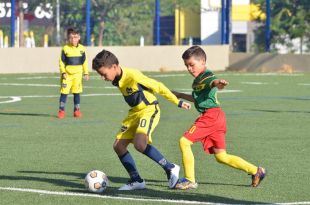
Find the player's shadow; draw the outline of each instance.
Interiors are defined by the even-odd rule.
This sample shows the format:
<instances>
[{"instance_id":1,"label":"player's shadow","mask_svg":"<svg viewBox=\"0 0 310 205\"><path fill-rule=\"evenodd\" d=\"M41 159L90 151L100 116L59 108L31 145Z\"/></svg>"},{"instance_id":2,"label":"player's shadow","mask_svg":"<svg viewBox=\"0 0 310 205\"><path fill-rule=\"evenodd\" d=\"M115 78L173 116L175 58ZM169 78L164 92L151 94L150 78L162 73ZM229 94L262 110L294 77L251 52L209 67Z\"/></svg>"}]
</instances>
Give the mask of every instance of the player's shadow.
<instances>
[{"instance_id":1,"label":"player's shadow","mask_svg":"<svg viewBox=\"0 0 310 205\"><path fill-rule=\"evenodd\" d=\"M31 116L46 117L55 117L55 115L48 114L44 113L19 113L13 112L15 113L5 112L0 112L0 115L15 116Z\"/></svg>"},{"instance_id":2,"label":"player's shadow","mask_svg":"<svg viewBox=\"0 0 310 205\"><path fill-rule=\"evenodd\" d=\"M145 179L147 183L147 187L162 186L161 190L156 190L149 188L144 190L126 191L118 191L119 186L127 182L128 179L123 177L108 176L110 182L121 184L116 186L115 188L114 184L110 186L104 191L102 195L120 197L128 197L145 199L146 198L157 200L180 200L193 201L213 203L221 203L244 204L263 204L265 203L250 201L242 200L238 200L231 198L219 196L203 193L196 192L195 190L190 191L186 191L170 189L167 186L167 181L150 179ZM0 180L9 180L34 181L43 182L53 184L60 187L65 187L65 190L76 193L90 193L85 190L84 185L84 181L85 173L69 172L57 172L35 171L17 171L26 176L8 176L0 175ZM199 184L224 185L232 185L232 184L204 183ZM64 180L62 176L68 176ZM244 185L233 185L235 186L246 186ZM69 176L70 180L67 180Z\"/></svg>"}]
</instances>

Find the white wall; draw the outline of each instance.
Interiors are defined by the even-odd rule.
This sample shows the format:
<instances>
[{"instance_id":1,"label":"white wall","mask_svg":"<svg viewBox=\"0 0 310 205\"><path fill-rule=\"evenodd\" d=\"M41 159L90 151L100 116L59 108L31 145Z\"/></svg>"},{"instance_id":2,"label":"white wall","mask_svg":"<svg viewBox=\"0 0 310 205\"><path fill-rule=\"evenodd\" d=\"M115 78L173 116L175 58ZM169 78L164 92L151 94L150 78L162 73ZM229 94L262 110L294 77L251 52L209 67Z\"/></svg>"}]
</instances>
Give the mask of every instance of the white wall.
<instances>
[{"instance_id":1,"label":"white wall","mask_svg":"<svg viewBox=\"0 0 310 205\"><path fill-rule=\"evenodd\" d=\"M182 71L186 70L184 63L181 57L183 52L190 46L147 46L143 47L137 46L129 46L125 47L87 47L87 54L89 61L90 71L91 69L91 62L95 55L104 48L114 53L118 58L121 65L138 69L144 71ZM55 72L59 72L58 62L61 51L61 47L54 47L50 48L4 48L0 49L0 73L36 73ZM229 46L202 46L206 53L208 58L207 63L212 70L224 70L228 67L229 57Z\"/></svg>"}]
</instances>

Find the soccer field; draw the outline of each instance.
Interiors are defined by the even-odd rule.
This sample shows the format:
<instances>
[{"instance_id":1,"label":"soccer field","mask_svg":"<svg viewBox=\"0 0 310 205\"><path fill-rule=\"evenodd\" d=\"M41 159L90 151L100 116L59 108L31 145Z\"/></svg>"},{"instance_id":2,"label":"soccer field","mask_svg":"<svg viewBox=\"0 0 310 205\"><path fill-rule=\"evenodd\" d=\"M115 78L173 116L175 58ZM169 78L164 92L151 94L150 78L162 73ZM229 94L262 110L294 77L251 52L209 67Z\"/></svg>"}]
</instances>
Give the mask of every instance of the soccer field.
<instances>
[{"instance_id":1,"label":"soccer field","mask_svg":"<svg viewBox=\"0 0 310 205\"><path fill-rule=\"evenodd\" d=\"M112 145L122 120L126 115L129 108L116 88L93 73L90 81L84 83L84 92L81 98L81 110L84 116L80 119L73 119L72 114L73 107L72 96L68 98L66 118L62 120L57 119L59 91L59 74L24 74L0 75L0 205L31 204L35 205L48 204L93 204L142 204L263 204L267 203L292 204L310 204L310 137L310 73L280 74L234 73L217 73L218 77L226 79L231 83L225 90L217 95L226 114L228 127L226 139L228 153L237 155L255 164L265 167L268 173L266 178L258 188L250 188L250 176L242 172L217 163L212 155L205 155L199 142L192 147L195 155L196 178L199 184L198 189L184 191L168 189L165 173L159 166L145 156L136 152L131 145L130 150L141 174L147 184L147 190L123 192L116 190L127 181L127 174L113 150ZM153 143L170 161L181 165L181 156L177 141L198 115L195 109L182 110L159 96L161 111L161 120L153 135ZM193 78L184 72L174 73L145 73L166 84L170 89L186 92L190 92ZM102 195L88 193L84 187L84 177L92 168L104 171L108 176L110 185ZM179 175L183 177L183 169Z\"/></svg>"}]
</instances>

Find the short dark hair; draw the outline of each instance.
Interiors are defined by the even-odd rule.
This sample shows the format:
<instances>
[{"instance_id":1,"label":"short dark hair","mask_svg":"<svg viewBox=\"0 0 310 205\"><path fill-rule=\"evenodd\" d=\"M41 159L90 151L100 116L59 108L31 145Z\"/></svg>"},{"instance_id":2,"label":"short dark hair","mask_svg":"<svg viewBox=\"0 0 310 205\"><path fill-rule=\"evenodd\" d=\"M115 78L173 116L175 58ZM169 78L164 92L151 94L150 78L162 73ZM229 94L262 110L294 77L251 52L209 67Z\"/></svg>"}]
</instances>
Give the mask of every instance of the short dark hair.
<instances>
[{"instance_id":1,"label":"short dark hair","mask_svg":"<svg viewBox=\"0 0 310 205\"><path fill-rule=\"evenodd\" d=\"M92 69L97 71L98 70L102 67L110 67L114 64L118 65L119 63L119 62L116 56L111 52L106 50L102 50L102 51L98 53L95 57L92 62Z\"/></svg>"},{"instance_id":2,"label":"short dark hair","mask_svg":"<svg viewBox=\"0 0 310 205\"><path fill-rule=\"evenodd\" d=\"M69 36L71 34L80 34L79 30L76 28L68 28L67 31L67 36Z\"/></svg>"},{"instance_id":3,"label":"short dark hair","mask_svg":"<svg viewBox=\"0 0 310 205\"><path fill-rule=\"evenodd\" d=\"M206 54L202 48L198 46L192 46L183 53L182 58L184 60L186 60L193 56L193 57L200 58L204 59L206 62L207 57Z\"/></svg>"}]
</instances>

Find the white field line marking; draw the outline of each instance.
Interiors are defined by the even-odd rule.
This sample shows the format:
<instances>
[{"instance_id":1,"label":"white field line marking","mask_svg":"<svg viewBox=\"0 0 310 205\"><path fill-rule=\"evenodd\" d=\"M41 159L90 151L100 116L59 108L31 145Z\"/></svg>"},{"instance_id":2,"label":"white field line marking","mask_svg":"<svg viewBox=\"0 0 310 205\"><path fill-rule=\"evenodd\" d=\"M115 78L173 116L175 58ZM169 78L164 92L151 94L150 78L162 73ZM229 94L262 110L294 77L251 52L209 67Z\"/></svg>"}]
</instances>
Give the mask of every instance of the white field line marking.
<instances>
[{"instance_id":1,"label":"white field line marking","mask_svg":"<svg viewBox=\"0 0 310 205\"><path fill-rule=\"evenodd\" d=\"M144 198L137 198L123 197L111 196L95 194L78 193L70 192L62 192L52 191L33 189L18 188L8 187L0 187L0 190L7 191L23 192L32 193L45 194L49 195L68 196L84 197L95 198L99 198L108 199L137 201L154 202L178 203L191 204L199 204L212 205L210 204L219 205L231 205L233 204L219 203L209 202L199 201L179 200L160 199ZM267 203L263 205L305 205L310 203L310 201L305 201L307 202L291 202L285 203L287 202L281 203L271 203L267 204ZM254 205L260 205L258 204L251 204Z\"/></svg>"},{"instance_id":2,"label":"white field line marking","mask_svg":"<svg viewBox=\"0 0 310 205\"><path fill-rule=\"evenodd\" d=\"M310 86L310 83L298 83L298 85Z\"/></svg>"},{"instance_id":3,"label":"white field line marking","mask_svg":"<svg viewBox=\"0 0 310 205\"><path fill-rule=\"evenodd\" d=\"M217 92L224 93L229 93L242 92L242 90L237 90L223 89L224 90L220 90ZM178 90L187 92L191 92L193 90L191 89L178 89Z\"/></svg>"},{"instance_id":4,"label":"white field line marking","mask_svg":"<svg viewBox=\"0 0 310 205\"><path fill-rule=\"evenodd\" d=\"M30 77L19 77L15 79L21 80L25 80L40 79L58 79L61 77L53 76L34 76Z\"/></svg>"},{"instance_id":5,"label":"white field line marking","mask_svg":"<svg viewBox=\"0 0 310 205\"><path fill-rule=\"evenodd\" d=\"M93 194L74 193L72 192L60 192L43 190L31 189L16 188L8 187L0 187L0 190L12 191L23 192L35 193L51 195L70 196L86 197L97 198L111 199L122 200L138 201L153 202L161 202L176 203L195 204L204 204L209 205L214 204L216 203L202 202L196 201L176 200L153 199L137 198L122 197Z\"/></svg>"},{"instance_id":6,"label":"white field line marking","mask_svg":"<svg viewBox=\"0 0 310 205\"><path fill-rule=\"evenodd\" d=\"M50 98L59 97L59 95L29 95L27 96L0 96L0 100L2 98ZM82 96L92 97L95 96L119 96L122 94L118 93L95 93L91 94L82 94ZM68 97L72 97L72 95L68 95Z\"/></svg>"},{"instance_id":7,"label":"white field line marking","mask_svg":"<svg viewBox=\"0 0 310 205\"><path fill-rule=\"evenodd\" d=\"M223 76L228 76L232 75L233 76L288 76L292 77L299 76L304 76L304 74L302 73L291 73L293 74L285 73L219 73L216 75Z\"/></svg>"},{"instance_id":8,"label":"white field line marking","mask_svg":"<svg viewBox=\"0 0 310 205\"><path fill-rule=\"evenodd\" d=\"M11 100L1 101L0 102L0 104L8 103L12 103L17 102L22 100L22 98L55 98L60 96L58 95L48 95L44 96L36 95L32 95L28 96L0 96L0 99L10 98L9 99ZM82 96L92 97L99 96L119 96L122 94L116 93L108 93L104 94L98 93L100 94L82 94ZM69 95L69 97L72 97L72 95Z\"/></svg>"},{"instance_id":9,"label":"white field line marking","mask_svg":"<svg viewBox=\"0 0 310 205\"><path fill-rule=\"evenodd\" d=\"M154 75L148 75L151 77L163 78L168 77L181 77L188 76L188 74L158 74Z\"/></svg>"},{"instance_id":10,"label":"white field line marking","mask_svg":"<svg viewBox=\"0 0 310 205\"><path fill-rule=\"evenodd\" d=\"M265 84L265 85L269 83L263 82L241 82L241 84L255 85L261 85Z\"/></svg>"},{"instance_id":11,"label":"white field line marking","mask_svg":"<svg viewBox=\"0 0 310 205\"><path fill-rule=\"evenodd\" d=\"M24 86L41 87L60 87L60 85L56 84L30 84L14 83L0 83L0 85L7 86ZM115 89L118 87L112 86L97 87L95 86L83 86L83 88L91 88L108 89Z\"/></svg>"},{"instance_id":12,"label":"white field line marking","mask_svg":"<svg viewBox=\"0 0 310 205\"><path fill-rule=\"evenodd\" d=\"M219 73L216 75L225 76L288 76L292 77L299 76L304 76L304 74L302 73L291 73L293 74L285 73ZM25 80L42 79L59 79L59 77L57 76L32 76L28 77L19 77L15 79L21 80ZM166 77L182 77L190 75L186 73L187 74L162 74L148 75L151 77L165 78ZM90 79L102 80L100 76L90 76ZM0 78L3 79L8 79L6 78Z\"/></svg>"},{"instance_id":13,"label":"white field line marking","mask_svg":"<svg viewBox=\"0 0 310 205\"><path fill-rule=\"evenodd\" d=\"M15 79L21 80L25 80L42 79L58 79L61 77L55 76L32 76L28 77L19 77ZM183 77L189 75L187 74L157 74L153 75L149 75L147 76L154 77L159 77L157 78L164 77ZM99 76L90 76L91 79L100 79L101 81L101 77Z\"/></svg>"},{"instance_id":14,"label":"white field line marking","mask_svg":"<svg viewBox=\"0 0 310 205\"><path fill-rule=\"evenodd\" d=\"M9 98L12 100L2 101L1 100L0 104L9 103L11 103L21 101L21 97L13 97L15 96L9 97L4 97L0 96L0 99L5 98Z\"/></svg>"}]
</instances>

